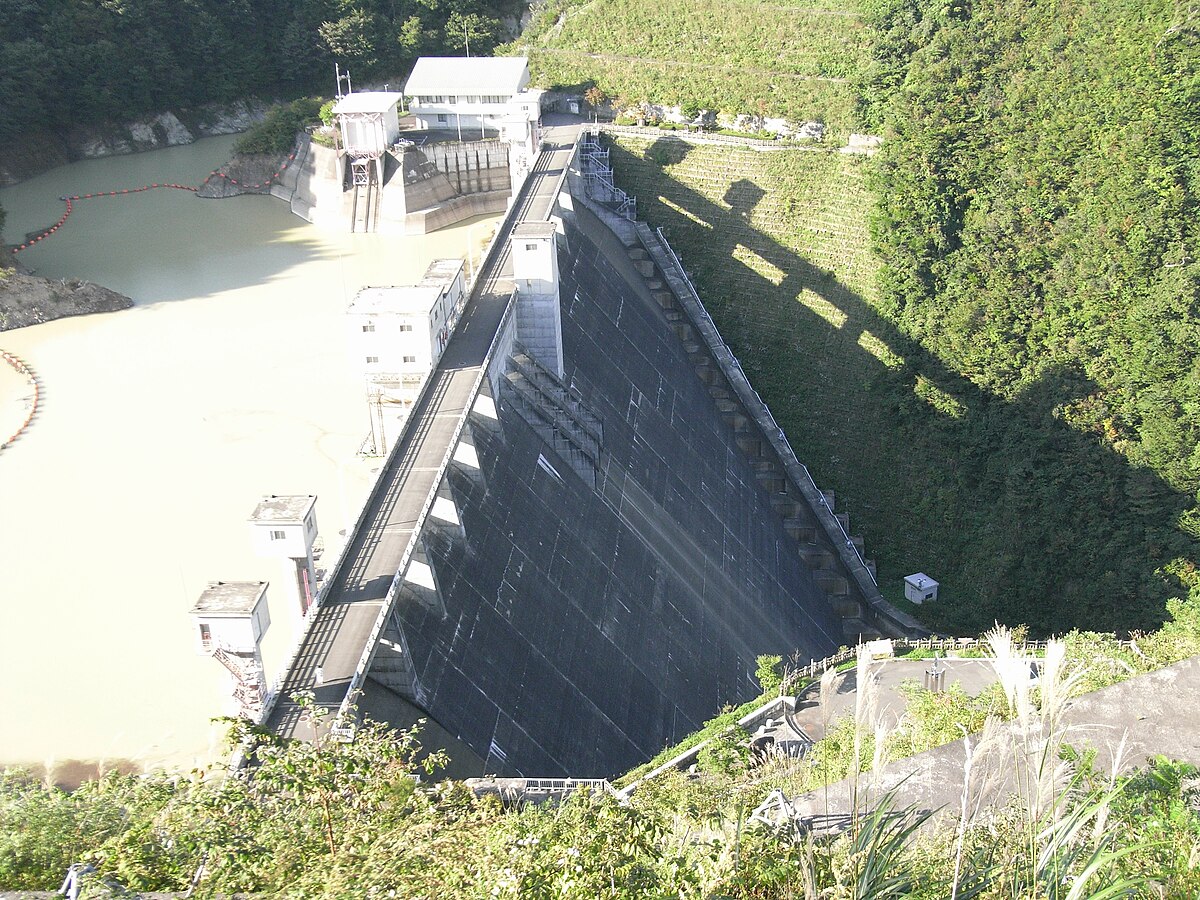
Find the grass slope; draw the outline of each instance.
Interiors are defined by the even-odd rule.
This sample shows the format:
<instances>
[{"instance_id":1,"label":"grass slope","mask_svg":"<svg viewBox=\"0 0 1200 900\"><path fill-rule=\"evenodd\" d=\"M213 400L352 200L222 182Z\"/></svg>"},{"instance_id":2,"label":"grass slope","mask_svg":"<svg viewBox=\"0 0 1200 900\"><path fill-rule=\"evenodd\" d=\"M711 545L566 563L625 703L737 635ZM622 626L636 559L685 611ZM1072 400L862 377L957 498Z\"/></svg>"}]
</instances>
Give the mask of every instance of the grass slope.
<instances>
[{"instance_id":1,"label":"grass slope","mask_svg":"<svg viewBox=\"0 0 1200 900\"><path fill-rule=\"evenodd\" d=\"M514 48L530 56L531 74L540 86L597 85L611 97L672 105L690 104L731 113L758 113L825 122L836 132L848 131L853 120L854 94L846 79L867 63L868 35L852 0L815 3L757 0L667 0L650 4L636 0L566 1L546 5Z\"/></svg>"}]
</instances>

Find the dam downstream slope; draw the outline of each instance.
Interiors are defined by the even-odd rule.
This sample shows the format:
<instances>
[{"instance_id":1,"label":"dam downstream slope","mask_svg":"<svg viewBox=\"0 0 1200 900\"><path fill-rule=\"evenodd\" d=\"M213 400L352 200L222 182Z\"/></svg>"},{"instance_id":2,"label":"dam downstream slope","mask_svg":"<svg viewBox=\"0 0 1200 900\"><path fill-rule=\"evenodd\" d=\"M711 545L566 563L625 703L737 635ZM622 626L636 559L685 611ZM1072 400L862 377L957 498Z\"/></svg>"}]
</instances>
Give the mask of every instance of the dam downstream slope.
<instances>
[{"instance_id":1,"label":"dam downstream slope","mask_svg":"<svg viewBox=\"0 0 1200 900\"><path fill-rule=\"evenodd\" d=\"M559 242L560 296L565 372L561 382L545 371L514 341L502 376L489 383L498 415L489 425L473 419L469 429L479 467L450 466L444 486L461 519L461 528L427 528L421 542L435 588L401 595L394 612L412 666L413 698L440 725L472 748L489 774L608 776L643 760L694 730L723 706L758 695L754 674L758 653L821 657L841 643L841 623L812 577L710 397L688 362L684 348L619 241L583 208L566 213ZM362 706L378 716L397 697L376 679L368 677ZM556 430L544 424L569 408L573 421Z\"/></svg>"}]
</instances>

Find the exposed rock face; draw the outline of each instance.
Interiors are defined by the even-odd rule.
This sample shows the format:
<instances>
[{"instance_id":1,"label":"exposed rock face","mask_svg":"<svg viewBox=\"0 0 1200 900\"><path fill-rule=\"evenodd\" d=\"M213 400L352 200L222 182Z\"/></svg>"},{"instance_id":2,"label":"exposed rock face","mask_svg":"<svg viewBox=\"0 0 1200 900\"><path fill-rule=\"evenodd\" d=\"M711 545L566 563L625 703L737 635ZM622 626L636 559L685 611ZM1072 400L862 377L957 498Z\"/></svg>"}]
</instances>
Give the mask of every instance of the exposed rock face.
<instances>
[{"instance_id":1,"label":"exposed rock face","mask_svg":"<svg viewBox=\"0 0 1200 900\"><path fill-rule=\"evenodd\" d=\"M291 162L287 154L266 154L244 155L238 154L220 167L218 174L210 176L198 187L197 196L203 198L223 198L249 194L270 194L273 182Z\"/></svg>"},{"instance_id":2,"label":"exposed rock face","mask_svg":"<svg viewBox=\"0 0 1200 900\"><path fill-rule=\"evenodd\" d=\"M222 106L213 105L187 110L169 111L122 124L81 127L64 132L35 132L7 142L0 149L0 186L10 185L57 166L81 159L125 154L191 143L201 137L238 133L244 131L264 116L268 104L255 100L245 100Z\"/></svg>"},{"instance_id":3,"label":"exposed rock face","mask_svg":"<svg viewBox=\"0 0 1200 900\"><path fill-rule=\"evenodd\" d=\"M0 331L11 330L41 323L68 316L125 309L134 305L130 298L98 285L74 279L47 279L22 273L12 269L0 268Z\"/></svg>"}]
</instances>

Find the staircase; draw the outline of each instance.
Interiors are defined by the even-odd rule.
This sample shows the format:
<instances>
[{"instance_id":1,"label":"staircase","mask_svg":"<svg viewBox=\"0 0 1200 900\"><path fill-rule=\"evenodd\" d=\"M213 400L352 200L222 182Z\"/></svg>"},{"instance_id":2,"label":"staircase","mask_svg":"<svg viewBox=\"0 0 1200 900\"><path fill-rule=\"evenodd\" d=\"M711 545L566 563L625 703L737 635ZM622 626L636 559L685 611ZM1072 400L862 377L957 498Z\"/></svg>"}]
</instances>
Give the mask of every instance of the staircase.
<instances>
[{"instance_id":1,"label":"staircase","mask_svg":"<svg viewBox=\"0 0 1200 900\"><path fill-rule=\"evenodd\" d=\"M266 690L265 678L261 663L253 653L235 651L218 645L212 651L212 656L232 674L234 679L234 696L239 708L239 715L257 721L262 711Z\"/></svg>"},{"instance_id":2,"label":"staircase","mask_svg":"<svg viewBox=\"0 0 1200 900\"><path fill-rule=\"evenodd\" d=\"M797 552L812 574L815 582L842 618L844 634L849 638L880 636L876 628L865 621L862 601L855 591L841 558L808 502L793 483L782 461L741 401L709 348L663 279L662 273L643 245L627 247L630 260L642 276L684 349L693 368L708 391L722 418L734 433L735 441L754 469L756 479L768 496L772 506L781 517L786 531L796 543ZM833 492L821 491L817 503L833 514L849 545L860 557L863 546L862 538L849 536L849 514L833 512L834 499ZM875 576L875 562L863 559L863 563L873 580Z\"/></svg>"},{"instance_id":3,"label":"staircase","mask_svg":"<svg viewBox=\"0 0 1200 900\"><path fill-rule=\"evenodd\" d=\"M585 406L581 398L552 373L543 367L516 342L514 352L509 358L509 369L505 376L510 398L519 414L591 487L595 487L603 436L602 421Z\"/></svg>"},{"instance_id":4,"label":"staircase","mask_svg":"<svg viewBox=\"0 0 1200 900\"><path fill-rule=\"evenodd\" d=\"M586 192L589 199L630 221L635 221L637 217L636 198L630 196L614 184L613 170L609 162L609 150L600 145L598 134L584 132L581 136L580 151L580 164Z\"/></svg>"}]
</instances>

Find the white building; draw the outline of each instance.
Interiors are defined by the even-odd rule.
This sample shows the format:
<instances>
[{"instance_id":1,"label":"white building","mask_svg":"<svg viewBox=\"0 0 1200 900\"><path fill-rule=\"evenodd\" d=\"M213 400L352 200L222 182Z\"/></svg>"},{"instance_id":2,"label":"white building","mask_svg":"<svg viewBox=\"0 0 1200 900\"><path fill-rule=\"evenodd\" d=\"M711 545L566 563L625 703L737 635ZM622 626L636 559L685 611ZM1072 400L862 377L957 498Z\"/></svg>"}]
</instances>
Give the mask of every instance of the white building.
<instances>
[{"instance_id":1,"label":"white building","mask_svg":"<svg viewBox=\"0 0 1200 900\"><path fill-rule=\"evenodd\" d=\"M210 655L219 648L239 653L254 653L270 623L266 592L267 582L212 582L203 592L191 612L196 624L195 632L197 652L203 655Z\"/></svg>"},{"instance_id":2,"label":"white building","mask_svg":"<svg viewBox=\"0 0 1200 900\"><path fill-rule=\"evenodd\" d=\"M397 92L361 92L348 94L338 100L332 111L336 115L343 150L353 155L380 155L396 142L400 131L397 107L403 95Z\"/></svg>"},{"instance_id":3,"label":"white building","mask_svg":"<svg viewBox=\"0 0 1200 900\"><path fill-rule=\"evenodd\" d=\"M230 711L256 720L261 712L266 694L266 683L260 647L261 640L270 623L266 582L215 582L208 585L191 611L195 627L196 646L199 653L214 657L230 673L232 698L236 705Z\"/></svg>"},{"instance_id":4,"label":"white building","mask_svg":"<svg viewBox=\"0 0 1200 900\"><path fill-rule=\"evenodd\" d=\"M513 230L511 240L511 255L518 296L517 311L517 334L526 348L540 364L561 378L564 372L557 249L557 228L553 221L537 222L526 221L518 224Z\"/></svg>"},{"instance_id":5,"label":"white building","mask_svg":"<svg viewBox=\"0 0 1200 900\"><path fill-rule=\"evenodd\" d=\"M409 109L421 129L459 130L463 136L479 137L484 129L500 131L502 119L521 114L527 121L539 122L542 91L526 89L530 79L527 59L523 57L421 57L417 62L404 87L404 93L409 99Z\"/></svg>"},{"instance_id":6,"label":"white building","mask_svg":"<svg viewBox=\"0 0 1200 900\"><path fill-rule=\"evenodd\" d=\"M397 92L361 92L348 94L338 100L333 109L337 122L340 137L339 156L347 158L355 172L355 184L367 184L368 166L374 162L376 183L383 183L382 156L396 143L400 132L397 106L404 96Z\"/></svg>"},{"instance_id":7,"label":"white building","mask_svg":"<svg viewBox=\"0 0 1200 900\"><path fill-rule=\"evenodd\" d=\"M313 601L317 592L314 558L314 545L317 539L318 530L315 515L316 495L277 496L272 495L261 498L250 518L251 539L257 555L281 558L283 573L282 583L284 592L289 598L293 621L299 626Z\"/></svg>"},{"instance_id":8,"label":"white building","mask_svg":"<svg viewBox=\"0 0 1200 900\"><path fill-rule=\"evenodd\" d=\"M904 578L905 594L906 599L916 604L921 604L928 601L936 601L939 587L939 583L924 573L918 572Z\"/></svg>"},{"instance_id":9,"label":"white building","mask_svg":"<svg viewBox=\"0 0 1200 900\"><path fill-rule=\"evenodd\" d=\"M397 423L402 423L426 378L437 364L458 322L466 302L464 263L457 258L431 262L420 284L404 286L368 287L359 291L347 311L351 351L363 373L366 384L376 450L384 453L389 439L399 434ZM388 419L395 420L389 428Z\"/></svg>"}]
</instances>

